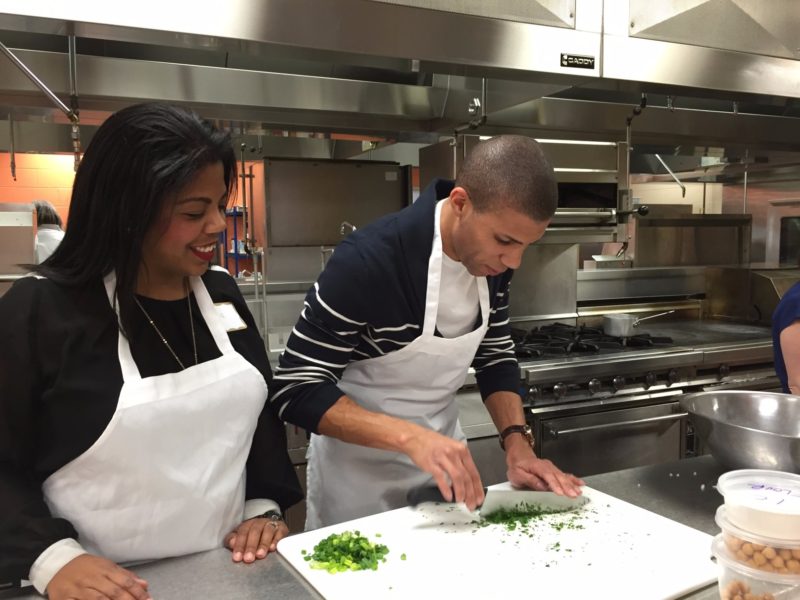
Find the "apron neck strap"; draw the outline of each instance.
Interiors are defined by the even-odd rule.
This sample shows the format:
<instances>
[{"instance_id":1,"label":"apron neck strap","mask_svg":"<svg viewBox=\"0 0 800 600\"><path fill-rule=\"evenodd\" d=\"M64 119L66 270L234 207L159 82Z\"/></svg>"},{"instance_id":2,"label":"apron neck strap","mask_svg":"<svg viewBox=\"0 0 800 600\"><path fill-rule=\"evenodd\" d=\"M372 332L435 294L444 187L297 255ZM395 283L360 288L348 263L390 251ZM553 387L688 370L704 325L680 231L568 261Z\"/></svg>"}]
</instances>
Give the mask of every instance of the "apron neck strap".
<instances>
[{"instance_id":1,"label":"apron neck strap","mask_svg":"<svg viewBox=\"0 0 800 600\"><path fill-rule=\"evenodd\" d=\"M229 354L235 352L222 321L204 284L200 277L189 277L190 284L202 316L218 348L222 354ZM141 379L140 373L131 354L129 342L120 329L118 333L118 355L124 382ZM108 299L115 313L119 325L119 304L116 298L116 278L115 273L111 271L104 279L104 285Z\"/></svg>"},{"instance_id":2,"label":"apron neck strap","mask_svg":"<svg viewBox=\"0 0 800 600\"><path fill-rule=\"evenodd\" d=\"M441 231L441 214L444 203L449 200L445 199L438 202L435 209L433 245L429 261L425 309L422 335L434 335L439 304L442 271L443 251ZM486 277L477 277L477 283L481 315L482 327L488 323L490 308L488 285Z\"/></svg>"},{"instance_id":3,"label":"apron neck strap","mask_svg":"<svg viewBox=\"0 0 800 600\"><path fill-rule=\"evenodd\" d=\"M442 255L443 251L441 233L441 213L443 205L446 200L441 200L435 205L434 218L434 234L431 254L429 259L425 308L422 335L434 335L438 309L442 267Z\"/></svg>"},{"instance_id":4,"label":"apron neck strap","mask_svg":"<svg viewBox=\"0 0 800 600\"><path fill-rule=\"evenodd\" d=\"M222 319L219 314L201 278L199 277L190 277L190 284L194 293L198 306L219 350L224 354L229 354L235 352L231 343Z\"/></svg>"}]
</instances>

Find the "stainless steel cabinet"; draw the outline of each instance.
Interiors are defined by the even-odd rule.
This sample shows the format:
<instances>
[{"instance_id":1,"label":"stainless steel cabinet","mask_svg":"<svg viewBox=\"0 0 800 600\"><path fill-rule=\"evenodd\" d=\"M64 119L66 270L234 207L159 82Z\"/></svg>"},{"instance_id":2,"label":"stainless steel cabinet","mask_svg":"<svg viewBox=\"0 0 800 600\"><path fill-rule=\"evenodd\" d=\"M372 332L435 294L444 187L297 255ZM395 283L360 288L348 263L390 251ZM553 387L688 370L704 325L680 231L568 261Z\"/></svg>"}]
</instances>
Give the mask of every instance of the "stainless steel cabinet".
<instances>
[{"instance_id":1,"label":"stainless steel cabinet","mask_svg":"<svg viewBox=\"0 0 800 600\"><path fill-rule=\"evenodd\" d=\"M583 476L680 459L686 454L686 414L681 412L678 402L614 410L597 410L586 414L549 418L534 423L537 435L537 451L540 457L550 459L562 470Z\"/></svg>"}]
</instances>

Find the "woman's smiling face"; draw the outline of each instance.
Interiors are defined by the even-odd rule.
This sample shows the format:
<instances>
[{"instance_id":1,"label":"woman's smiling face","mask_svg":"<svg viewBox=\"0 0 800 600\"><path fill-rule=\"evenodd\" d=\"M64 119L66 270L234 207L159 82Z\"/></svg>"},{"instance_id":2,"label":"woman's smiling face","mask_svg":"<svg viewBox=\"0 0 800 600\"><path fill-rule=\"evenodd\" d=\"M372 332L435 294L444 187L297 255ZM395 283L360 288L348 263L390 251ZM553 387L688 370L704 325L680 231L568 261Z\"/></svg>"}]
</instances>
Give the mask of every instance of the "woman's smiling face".
<instances>
[{"instance_id":1,"label":"woman's smiling face","mask_svg":"<svg viewBox=\"0 0 800 600\"><path fill-rule=\"evenodd\" d=\"M217 162L200 169L193 180L164 204L160 215L145 236L143 244L138 291L142 293L153 287L183 289L185 276L201 276L207 270L218 240L218 235L226 228L225 209L228 198L222 163Z\"/></svg>"}]
</instances>

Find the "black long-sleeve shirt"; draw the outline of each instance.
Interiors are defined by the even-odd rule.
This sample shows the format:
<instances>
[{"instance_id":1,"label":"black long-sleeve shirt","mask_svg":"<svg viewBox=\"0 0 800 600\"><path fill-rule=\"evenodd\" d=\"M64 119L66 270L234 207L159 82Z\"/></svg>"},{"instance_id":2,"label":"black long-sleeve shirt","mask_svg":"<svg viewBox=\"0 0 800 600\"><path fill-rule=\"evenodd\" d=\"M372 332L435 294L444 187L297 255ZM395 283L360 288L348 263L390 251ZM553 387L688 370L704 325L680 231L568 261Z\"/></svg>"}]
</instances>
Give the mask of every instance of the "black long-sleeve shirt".
<instances>
[{"instance_id":1,"label":"black long-sleeve shirt","mask_svg":"<svg viewBox=\"0 0 800 600\"><path fill-rule=\"evenodd\" d=\"M70 522L51 517L43 498L41 484L50 475L88 449L99 438L114 414L123 381L117 353L118 328L101 280L84 289L59 285L49 280L30 277L18 281L0 300L0 582L27 578L32 563L48 546L64 538L79 538ZM302 492L286 450L285 429L274 413L266 406L259 419L247 463L246 498L271 498L284 509L302 498ZM228 333L234 349L261 372L266 382L271 384L271 373L263 342L236 284L226 272L209 271L202 277L213 302L232 302L248 328ZM140 311L135 313L129 337L131 352L143 378L179 371L179 365ZM194 363L187 300L159 301L142 297L138 298L185 365ZM192 295L192 310L199 363L221 356ZM236 410L236 397L230 397L231 411Z\"/></svg>"}]
</instances>

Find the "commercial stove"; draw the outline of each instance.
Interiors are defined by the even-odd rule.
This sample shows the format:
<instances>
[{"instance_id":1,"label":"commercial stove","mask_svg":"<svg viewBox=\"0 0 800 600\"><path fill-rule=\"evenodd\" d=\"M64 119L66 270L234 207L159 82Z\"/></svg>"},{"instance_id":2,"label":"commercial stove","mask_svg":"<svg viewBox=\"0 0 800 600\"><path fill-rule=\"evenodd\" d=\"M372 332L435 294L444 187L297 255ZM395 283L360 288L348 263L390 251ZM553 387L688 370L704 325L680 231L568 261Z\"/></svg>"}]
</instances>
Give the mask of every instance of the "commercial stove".
<instances>
[{"instance_id":1,"label":"commercial stove","mask_svg":"<svg viewBox=\"0 0 800 600\"><path fill-rule=\"evenodd\" d=\"M516 325L512 332L522 377L522 392L528 422L533 427L538 456L552 459L564 470L585 475L679 459L699 452L692 428L678 402L680 394L713 389L775 389L780 386L774 372L770 332L768 327L720 321L687 320L650 324L634 336L627 338L608 336L599 328L556 323L523 329Z\"/></svg>"}]
</instances>

